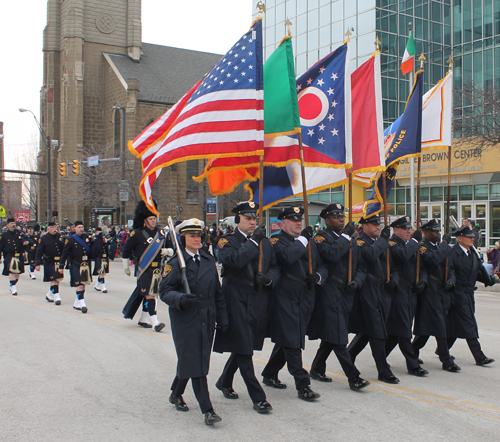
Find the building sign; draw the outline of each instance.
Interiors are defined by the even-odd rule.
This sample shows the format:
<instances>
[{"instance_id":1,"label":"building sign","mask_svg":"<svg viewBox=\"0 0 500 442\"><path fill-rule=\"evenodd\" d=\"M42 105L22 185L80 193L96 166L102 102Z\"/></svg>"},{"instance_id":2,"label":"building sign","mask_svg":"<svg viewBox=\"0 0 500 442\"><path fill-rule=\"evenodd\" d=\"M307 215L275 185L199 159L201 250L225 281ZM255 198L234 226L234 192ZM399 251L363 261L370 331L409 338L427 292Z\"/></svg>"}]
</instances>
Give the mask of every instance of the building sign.
<instances>
[{"instance_id":1,"label":"building sign","mask_svg":"<svg viewBox=\"0 0 500 442\"><path fill-rule=\"evenodd\" d=\"M270 221L270 235L277 234L281 231L281 221L277 218L271 218Z\"/></svg>"},{"instance_id":2,"label":"building sign","mask_svg":"<svg viewBox=\"0 0 500 442\"><path fill-rule=\"evenodd\" d=\"M494 173L499 171L500 151L497 147L491 147L482 149L478 148L468 148L464 145L452 147L451 170L452 175L458 175L482 173ZM447 176L448 172L448 150L435 150L423 152L421 162L421 177L428 177ZM401 160L397 174L397 178L402 179L410 177L410 159ZM417 174L416 161L415 163L415 177Z\"/></svg>"},{"instance_id":3,"label":"building sign","mask_svg":"<svg viewBox=\"0 0 500 442\"><path fill-rule=\"evenodd\" d=\"M25 223L29 222L31 218L30 215L30 210L18 210L14 212L14 218L16 222L21 223Z\"/></svg>"}]
</instances>

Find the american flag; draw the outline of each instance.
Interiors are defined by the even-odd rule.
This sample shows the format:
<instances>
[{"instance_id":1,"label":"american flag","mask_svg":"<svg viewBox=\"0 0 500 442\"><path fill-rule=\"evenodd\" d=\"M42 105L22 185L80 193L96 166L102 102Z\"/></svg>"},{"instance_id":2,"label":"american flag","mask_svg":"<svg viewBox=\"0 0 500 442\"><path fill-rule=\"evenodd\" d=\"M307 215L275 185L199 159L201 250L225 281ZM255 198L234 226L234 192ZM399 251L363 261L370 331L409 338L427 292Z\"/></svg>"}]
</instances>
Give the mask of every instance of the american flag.
<instances>
[{"instance_id":1,"label":"american flag","mask_svg":"<svg viewBox=\"0 0 500 442\"><path fill-rule=\"evenodd\" d=\"M201 158L258 155L263 154L264 137L263 118L263 73L262 44L262 20L258 19L249 31L242 37L210 72L204 76L199 85L191 90L192 94L168 128L165 135L165 122L170 118L166 114L150 126L157 125L164 135L157 135L158 141L140 153L141 140L146 147L147 140L155 136L153 132L146 134L147 129L132 142L132 150L143 158L143 176L140 186L141 195L148 206L153 210L151 193L154 182L162 168L178 162Z\"/></svg>"}]
</instances>

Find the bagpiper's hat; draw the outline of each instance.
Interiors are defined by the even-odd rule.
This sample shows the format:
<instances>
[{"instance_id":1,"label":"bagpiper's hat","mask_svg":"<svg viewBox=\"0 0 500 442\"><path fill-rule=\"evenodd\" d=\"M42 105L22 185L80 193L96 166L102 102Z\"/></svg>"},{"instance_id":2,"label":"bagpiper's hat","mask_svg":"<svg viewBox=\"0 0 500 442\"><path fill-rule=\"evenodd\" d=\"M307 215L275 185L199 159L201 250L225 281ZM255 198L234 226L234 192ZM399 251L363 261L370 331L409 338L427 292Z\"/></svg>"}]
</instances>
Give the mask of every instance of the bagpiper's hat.
<instances>
[{"instance_id":1,"label":"bagpiper's hat","mask_svg":"<svg viewBox=\"0 0 500 442\"><path fill-rule=\"evenodd\" d=\"M390 227L394 228L411 229L411 222L410 217L406 216L404 216L399 218L390 224Z\"/></svg>"},{"instance_id":2,"label":"bagpiper's hat","mask_svg":"<svg viewBox=\"0 0 500 442\"><path fill-rule=\"evenodd\" d=\"M285 208L282 212L278 214L278 220L287 219L295 221L300 221L303 219L302 216L304 212L303 208L296 206L292 206L294 207L289 207Z\"/></svg>"},{"instance_id":3,"label":"bagpiper's hat","mask_svg":"<svg viewBox=\"0 0 500 442\"><path fill-rule=\"evenodd\" d=\"M245 202L240 204L232 209L232 213L236 214L237 215L243 215L243 216L256 218L257 216L257 211L259 207L259 205L251 201L247 202Z\"/></svg>"},{"instance_id":4,"label":"bagpiper's hat","mask_svg":"<svg viewBox=\"0 0 500 442\"><path fill-rule=\"evenodd\" d=\"M6 224L12 223L10 222L15 222L15 219L13 218L8 218L6 222L8 223Z\"/></svg>"},{"instance_id":5,"label":"bagpiper's hat","mask_svg":"<svg viewBox=\"0 0 500 442\"><path fill-rule=\"evenodd\" d=\"M142 228L146 219L153 216L155 217L157 216L155 213L151 212L143 200L140 200L136 207L134 215L133 228L136 229ZM156 210L158 208L156 200L153 200L153 204Z\"/></svg>"},{"instance_id":6,"label":"bagpiper's hat","mask_svg":"<svg viewBox=\"0 0 500 442\"><path fill-rule=\"evenodd\" d=\"M344 206L338 203L334 203L336 204L331 204L321 211L320 216L324 219L331 215L341 215L343 216L345 211Z\"/></svg>"},{"instance_id":7,"label":"bagpiper's hat","mask_svg":"<svg viewBox=\"0 0 500 442\"><path fill-rule=\"evenodd\" d=\"M205 226L204 222L196 218L192 218L184 221L179 224L175 229L178 234L183 235L187 233L201 233Z\"/></svg>"},{"instance_id":8,"label":"bagpiper's hat","mask_svg":"<svg viewBox=\"0 0 500 442\"><path fill-rule=\"evenodd\" d=\"M432 219L425 223L421 226L421 230L424 231L433 231L440 232L441 230L439 223L436 219Z\"/></svg>"},{"instance_id":9,"label":"bagpiper's hat","mask_svg":"<svg viewBox=\"0 0 500 442\"><path fill-rule=\"evenodd\" d=\"M48 223L48 227L55 226L57 225L57 223L53 221L51 221ZM39 226L40 225L35 225L35 228L34 230L37 231L40 229ZM36 228L37 226L38 228L37 230Z\"/></svg>"},{"instance_id":10,"label":"bagpiper's hat","mask_svg":"<svg viewBox=\"0 0 500 442\"><path fill-rule=\"evenodd\" d=\"M381 218L377 215L373 215L372 217L366 218L362 217L359 221L359 224L374 224L379 225L382 223Z\"/></svg>"},{"instance_id":11,"label":"bagpiper's hat","mask_svg":"<svg viewBox=\"0 0 500 442\"><path fill-rule=\"evenodd\" d=\"M76 227L80 225L83 225L83 222L81 221L75 221L74 226Z\"/></svg>"},{"instance_id":12,"label":"bagpiper's hat","mask_svg":"<svg viewBox=\"0 0 500 442\"><path fill-rule=\"evenodd\" d=\"M473 230L468 226L462 226L453 232L453 235L456 237L464 237L475 238L475 234Z\"/></svg>"}]
</instances>

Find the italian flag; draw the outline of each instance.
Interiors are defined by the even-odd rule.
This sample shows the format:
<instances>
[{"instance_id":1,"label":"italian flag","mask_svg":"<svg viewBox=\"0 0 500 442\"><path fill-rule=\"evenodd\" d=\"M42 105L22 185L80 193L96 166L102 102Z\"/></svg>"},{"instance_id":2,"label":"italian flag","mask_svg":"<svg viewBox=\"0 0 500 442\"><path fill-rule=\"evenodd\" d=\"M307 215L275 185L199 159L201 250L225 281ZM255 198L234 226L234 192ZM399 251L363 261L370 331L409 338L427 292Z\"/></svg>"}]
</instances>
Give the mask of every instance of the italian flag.
<instances>
[{"instance_id":1,"label":"italian flag","mask_svg":"<svg viewBox=\"0 0 500 442\"><path fill-rule=\"evenodd\" d=\"M413 36L413 32L411 32L405 51L402 62L401 67L403 75L405 75L413 70L414 66L414 58L416 50Z\"/></svg>"}]
</instances>

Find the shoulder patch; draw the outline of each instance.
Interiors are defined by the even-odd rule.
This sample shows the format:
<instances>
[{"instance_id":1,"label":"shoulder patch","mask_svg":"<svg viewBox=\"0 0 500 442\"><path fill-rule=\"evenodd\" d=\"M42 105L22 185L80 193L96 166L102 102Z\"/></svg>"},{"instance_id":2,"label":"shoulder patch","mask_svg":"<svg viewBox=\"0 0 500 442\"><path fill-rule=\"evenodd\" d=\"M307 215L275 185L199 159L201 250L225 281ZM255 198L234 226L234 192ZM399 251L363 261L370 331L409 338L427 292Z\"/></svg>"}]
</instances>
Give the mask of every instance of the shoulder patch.
<instances>
[{"instance_id":1,"label":"shoulder patch","mask_svg":"<svg viewBox=\"0 0 500 442\"><path fill-rule=\"evenodd\" d=\"M395 241L391 240L389 242L390 247L391 246L397 245L397 243Z\"/></svg>"},{"instance_id":2,"label":"shoulder patch","mask_svg":"<svg viewBox=\"0 0 500 442\"><path fill-rule=\"evenodd\" d=\"M228 242L228 240L224 238L221 238L218 242L218 246L221 250Z\"/></svg>"},{"instance_id":3,"label":"shoulder patch","mask_svg":"<svg viewBox=\"0 0 500 442\"><path fill-rule=\"evenodd\" d=\"M279 238L275 237L271 237L273 238L270 238L270 241L272 245L273 245L279 241Z\"/></svg>"},{"instance_id":4,"label":"shoulder patch","mask_svg":"<svg viewBox=\"0 0 500 442\"><path fill-rule=\"evenodd\" d=\"M130 232L130 237L134 236L135 234L135 230L132 230L131 234Z\"/></svg>"},{"instance_id":5,"label":"shoulder patch","mask_svg":"<svg viewBox=\"0 0 500 442\"><path fill-rule=\"evenodd\" d=\"M419 250L420 254L422 254L426 252L427 248L428 247L421 247Z\"/></svg>"},{"instance_id":6,"label":"shoulder patch","mask_svg":"<svg viewBox=\"0 0 500 442\"><path fill-rule=\"evenodd\" d=\"M321 235L316 235L314 238L314 242L318 244L324 241L325 239L325 237Z\"/></svg>"},{"instance_id":7,"label":"shoulder patch","mask_svg":"<svg viewBox=\"0 0 500 442\"><path fill-rule=\"evenodd\" d=\"M162 277L166 277L170 272L172 270L172 266L171 266L167 264L168 265L165 265L162 273Z\"/></svg>"},{"instance_id":8,"label":"shoulder patch","mask_svg":"<svg viewBox=\"0 0 500 442\"><path fill-rule=\"evenodd\" d=\"M357 245L359 246L363 246L361 245L365 244L365 241L361 239L357 239Z\"/></svg>"}]
</instances>

